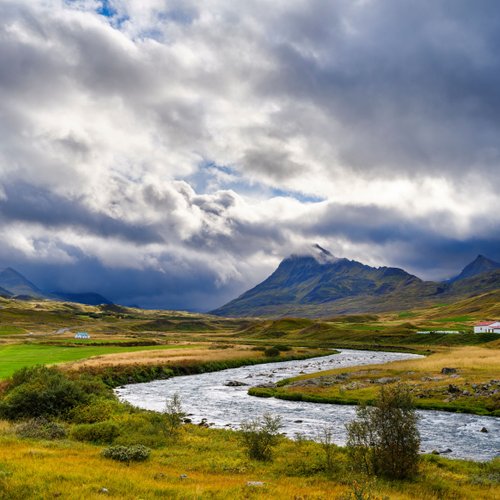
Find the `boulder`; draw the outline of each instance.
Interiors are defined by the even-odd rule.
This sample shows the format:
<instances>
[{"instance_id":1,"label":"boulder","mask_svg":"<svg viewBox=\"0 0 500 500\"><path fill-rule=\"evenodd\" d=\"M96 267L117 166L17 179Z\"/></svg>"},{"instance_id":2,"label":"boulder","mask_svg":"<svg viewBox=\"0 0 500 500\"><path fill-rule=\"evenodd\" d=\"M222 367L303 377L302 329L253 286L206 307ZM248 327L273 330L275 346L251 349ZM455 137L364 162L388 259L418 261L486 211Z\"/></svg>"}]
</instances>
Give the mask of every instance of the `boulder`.
<instances>
[{"instance_id":1,"label":"boulder","mask_svg":"<svg viewBox=\"0 0 500 500\"><path fill-rule=\"evenodd\" d=\"M249 385L240 381L234 380L232 380L227 382L223 385L230 387L235 387L244 386L245 386Z\"/></svg>"},{"instance_id":2,"label":"boulder","mask_svg":"<svg viewBox=\"0 0 500 500\"><path fill-rule=\"evenodd\" d=\"M449 375L453 374L457 372L457 369L455 368L443 367L440 374Z\"/></svg>"}]
</instances>

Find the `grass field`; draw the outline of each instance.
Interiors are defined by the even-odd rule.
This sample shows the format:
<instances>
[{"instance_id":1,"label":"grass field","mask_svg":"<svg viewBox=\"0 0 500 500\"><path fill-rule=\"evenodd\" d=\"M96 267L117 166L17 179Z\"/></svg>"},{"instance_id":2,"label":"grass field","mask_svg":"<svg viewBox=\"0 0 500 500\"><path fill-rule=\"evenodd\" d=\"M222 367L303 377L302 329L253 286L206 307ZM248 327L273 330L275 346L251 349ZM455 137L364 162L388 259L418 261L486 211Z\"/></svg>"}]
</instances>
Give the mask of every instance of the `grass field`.
<instances>
[{"instance_id":1,"label":"grass field","mask_svg":"<svg viewBox=\"0 0 500 500\"><path fill-rule=\"evenodd\" d=\"M500 497L500 486L497 480L500 470L500 461L485 464L450 460L434 456L426 457L421 464L419 477L412 481L367 480L349 472L344 449L335 448L335 470L326 471L323 450L319 444L310 442L295 442L283 439L276 449L273 463L264 463L247 459L236 432L186 426L182 433L180 440L154 450L150 459L144 463L126 465L103 458L100 454L104 447L66 440L52 442L22 439L13 436L10 425L0 423L0 498L19 500L30 498L95 499L103 498L128 499L142 499L165 498L183 500L205 498L227 500L250 499L301 499L314 500L361 498L401 500L492 499ZM356 484L366 484L364 496L355 497ZM248 486L249 481L262 482L260 486Z\"/></svg>"},{"instance_id":2,"label":"grass field","mask_svg":"<svg viewBox=\"0 0 500 500\"><path fill-rule=\"evenodd\" d=\"M95 356L100 356L117 353L145 351L150 350L162 350L183 349L192 348L194 345L187 344L185 345L179 344L160 346L121 347L117 346L99 346L63 347L39 344L9 344L0 346L0 378L6 378L20 368L40 364L52 364L69 362L89 358Z\"/></svg>"}]
</instances>

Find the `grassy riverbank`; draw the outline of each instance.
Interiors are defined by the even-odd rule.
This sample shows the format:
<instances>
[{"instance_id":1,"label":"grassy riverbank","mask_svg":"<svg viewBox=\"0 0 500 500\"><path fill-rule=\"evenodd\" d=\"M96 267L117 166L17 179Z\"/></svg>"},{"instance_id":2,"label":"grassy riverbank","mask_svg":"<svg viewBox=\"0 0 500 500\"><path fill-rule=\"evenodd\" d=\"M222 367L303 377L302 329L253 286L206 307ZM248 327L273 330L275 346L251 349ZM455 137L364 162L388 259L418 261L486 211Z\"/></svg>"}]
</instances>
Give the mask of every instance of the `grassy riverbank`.
<instances>
[{"instance_id":1,"label":"grassy riverbank","mask_svg":"<svg viewBox=\"0 0 500 500\"><path fill-rule=\"evenodd\" d=\"M181 352L162 352L154 351L129 355L105 356L60 366L62 370L95 376L104 381L109 387L116 387L123 384L135 382L145 382L160 379L166 379L174 376L195 374L218 371L244 366L307 359L335 354L332 349L302 348L288 349L278 355L270 357L263 351L250 346L228 346L221 348L213 345L209 345L202 348L186 349Z\"/></svg>"},{"instance_id":2,"label":"grassy riverbank","mask_svg":"<svg viewBox=\"0 0 500 500\"><path fill-rule=\"evenodd\" d=\"M381 385L408 384L413 392L416 408L464 412L486 415L500 416L500 348L460 347L433 354L425 358L393 362L385 364L338 369L300 376L280 382L276 388L253 388L249 391L253 396L274 397L290 400L325 403L348 404L372 403ZM446 373L442 373L443 368L452 368Z\"/></svg>"},{"instance_id":3,"label":"grassy riverbank","mask_svg":"<svg viewBox=\"0 0 500 500\"><path fill-rule=\"evenodd\" d=\"M425 499L494 499L499 497L500 460L496 460L487 464L453 460L432 456L425 457L421 463L419 476L415 480L403 482L364 478L350 472L345 450L339 447L334 450L334 470L327 472L322 447L316 443L282 439L275 452L275 460L269 464L249 460L244 453L237 432L201 428L189 425L183 427L179 440L163 443L156 448L147 462L125 465L100 456L104 446L79 442L69 439L50 441L20 438L13 434L13 426L0 422L0 498L19 500L30 498L93 499L103 498L130 499L144 498L199 499L205 498L222 499L282 498L332 499L355 498L353 493L365 487L365 498L388 498L396 500ZM247 484L254 481L263 482L255 487ZM140 440L140 434L136 432L135 439Z\"/></svg>"}]
</instances>

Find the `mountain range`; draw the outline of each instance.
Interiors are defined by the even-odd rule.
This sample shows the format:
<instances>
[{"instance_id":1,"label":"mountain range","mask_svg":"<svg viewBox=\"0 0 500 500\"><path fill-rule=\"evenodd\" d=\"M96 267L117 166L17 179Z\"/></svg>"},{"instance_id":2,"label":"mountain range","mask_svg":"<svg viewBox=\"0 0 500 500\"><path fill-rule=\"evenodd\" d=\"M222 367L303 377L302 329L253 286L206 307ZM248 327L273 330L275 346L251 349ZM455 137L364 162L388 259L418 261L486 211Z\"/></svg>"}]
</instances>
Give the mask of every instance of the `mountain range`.
<instances>
[{"instance_id":1,"label":"mountain range","mask_svg":"<svg viewBox=\"0 0 500 500\"><path fill-rule=\"evenodd\" d=\"M113 303L101 295L95 292L77 293L70 293L58 291L47 292L43 291L13 268L9 267L0 272L0 296L11 298L24 299L39 299L60 300L74 302L91 305L111 304Z\"/></svg>"},{"instance_id":2,"label":"mountain range","mask_svg":"<svg viewBox=\"0 0 500 500\"><path fill-rule=\"evenodd\" d=\"M480 254L455 277L443 282L424 281L402 269L391 267L373 267L345 258L338 258L318 245L314 245L310 252L304 255L293 255L283 260L275 271L264 281L223 306L213 311L212 314L232 317L255 316L275 316L325 317L334 315L403 310L452 301L500 288L500 264Z\"/></svg>"}]
</instances>

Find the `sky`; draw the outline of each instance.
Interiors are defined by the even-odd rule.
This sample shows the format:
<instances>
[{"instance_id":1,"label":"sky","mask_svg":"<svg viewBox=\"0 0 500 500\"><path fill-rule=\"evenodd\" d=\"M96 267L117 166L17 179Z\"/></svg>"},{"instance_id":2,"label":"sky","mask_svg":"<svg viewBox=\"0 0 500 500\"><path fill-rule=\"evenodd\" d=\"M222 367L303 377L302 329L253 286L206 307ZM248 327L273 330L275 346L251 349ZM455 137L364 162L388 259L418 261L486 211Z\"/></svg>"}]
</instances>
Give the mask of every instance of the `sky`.
<instances>
[{"instance_id":1,"label":"sky","mask_svg":"<svg viewBox=\"0 0 500 500\"><path fill-rule=\"evenodd\" d=\"M65 0L0 0L0 266L13 266L45 290L96 291L118 303L150 307L208 311L228 301L267 277L283 258L318 243L336 255L372 265L401 267L425 279L447 279L480 254L500 261L500 3L495 0L242 0Z\"/></svg>"}]
</instances>

